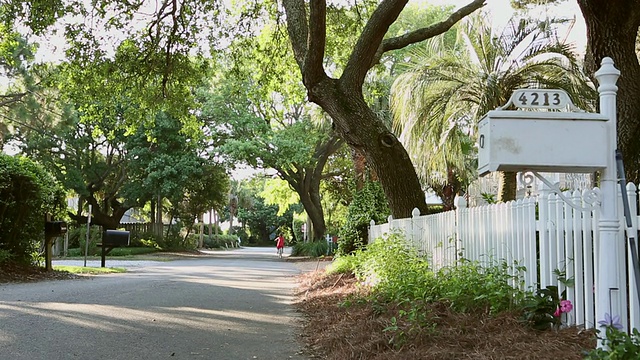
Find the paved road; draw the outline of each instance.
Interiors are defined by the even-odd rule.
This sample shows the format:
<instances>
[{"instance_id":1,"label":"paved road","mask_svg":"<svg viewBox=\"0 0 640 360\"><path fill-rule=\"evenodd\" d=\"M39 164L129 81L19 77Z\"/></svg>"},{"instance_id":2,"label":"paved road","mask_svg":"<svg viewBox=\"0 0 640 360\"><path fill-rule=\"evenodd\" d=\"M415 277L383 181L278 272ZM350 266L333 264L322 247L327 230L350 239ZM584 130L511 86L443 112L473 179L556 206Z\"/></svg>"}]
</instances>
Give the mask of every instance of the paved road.
<instances>
[{"instance_id":1,"label":"paved road","mask_svg":"<svg viewBox=\"0 0 640 360\"><path fill-rule=\"evenodd\" d=\"M107 260L107 266L123 266L129 269L127 273L103 275L75 280L0 285L0 359L14 360L119 359L127 360L140 359L305 359L300 353L301 346L296 339L300 324L291 304L295 282L293 276L301 272L295 264L277 258L274 248L245 248L232 251L217 252L206 258L187 259L168 262L131 262L117 263Z\"/></svg>"}]
</instances>

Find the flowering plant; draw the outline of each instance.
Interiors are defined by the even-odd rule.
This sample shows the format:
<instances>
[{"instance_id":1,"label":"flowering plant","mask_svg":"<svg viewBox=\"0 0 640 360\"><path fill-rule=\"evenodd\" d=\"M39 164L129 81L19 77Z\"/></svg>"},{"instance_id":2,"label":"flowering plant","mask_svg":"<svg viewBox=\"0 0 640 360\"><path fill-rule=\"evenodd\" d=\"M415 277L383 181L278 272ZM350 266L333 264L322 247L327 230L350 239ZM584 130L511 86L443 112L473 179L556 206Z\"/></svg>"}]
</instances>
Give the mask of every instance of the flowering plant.
<instances>
[{"instance_id":1,"label":"flowering plant","mask_svg":"<svg viewBox=\"0 0 640 360\"><path fill-rule=\"evenodd\" d=\"M562 314L570 312L573 308L573 306L570 300L561 300L559 305L553 315L556 317L561 317Z\"/></svg>"},{"instance_id":2,"label":"flowering plant","mask_svg":"<svg viewBox=\"0 0 640 360\"><path fill-rule=\"evenodd\" d=\"M611 327L617 330L621 330L624 328L620 320L620 316L616 315L612 317L609 313L605 313L605 318L602 320L598 321L598 324L602 327Z\"/></svg>"},{"instance_id":3,"label":"flowering plant","mask_svg":"<svg viewBox=\"0 0 640 360\"><path fill-rule=\"evenodd\" d=\"M605 359L609 360L616 359L637 359L640 352L640 332L634 328L631 334L623 331L624 327L621 322L620 316L616 315L612 316L608 313L605 313L605 318L597 323L604 329L605 335L601 338L602 331L598 330L599 338L602 342L602 347L597 348L587 353L586 359Z\"/></svg>"},{"instance_id":4,"label":"flowering plant","mask_svg":"<svg viewBox=\"0 0 640 360\"><path fill-rule=\"evenodd\" d=\"M546 330L550 328L559 328L562 324L562 315L570 312L573 308L571 301L565 299L566 295L566 290L559 295L557 286L549 286L544 289L540 289L530 295L525 299L524 308L523 319L530 324L533 328L541 330Z\"/></svg>"}]
</instances>

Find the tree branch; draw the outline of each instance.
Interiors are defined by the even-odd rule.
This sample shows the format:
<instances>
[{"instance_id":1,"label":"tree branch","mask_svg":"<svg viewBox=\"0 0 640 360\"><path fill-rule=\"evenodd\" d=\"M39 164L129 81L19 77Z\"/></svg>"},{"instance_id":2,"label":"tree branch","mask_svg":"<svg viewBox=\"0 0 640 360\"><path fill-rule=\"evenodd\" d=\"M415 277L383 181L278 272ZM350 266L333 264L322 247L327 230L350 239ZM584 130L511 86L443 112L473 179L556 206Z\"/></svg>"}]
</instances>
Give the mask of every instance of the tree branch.
<instances>
[{"instance_id":1,"label":"tree branch","mask_svg":"<svg viewBox=\"0 0 640 360\"><path fill-rule=\"evenodd\" d=\"M10 94L0 95L0 107L8 106L9 105L20 101L23 97L27 95L27 92L23 92L21 93L16 93Z\"/></svg>"},{"instance_id":2,"label":"tree branch","mask_svg":"<svg viewBox=\"0 0 640 360\"><path fill-rule=\"evenodd\" d=\"M307 54L304 65L303 80L308 87L312 87L326 77L323 66L323 62L325 53L326 39L326 0L310 0L310 9L309 38Z\"/></svg>"},{"instance_id":3,"label":"tree branch","mask_svg":"<svg viewBox=\"0 0 640 360\"><path fill-rule=\"evenodd\" d=\"M341 78L342 83L349 89L359 89L363 84L366 74L370 68L374 58L381 43L390 26L397 18L409 0L383 0L372 14L364 28L350 56Z\"/></svg>"},{"instance_id":4,"label":"tree branch","mask_svg":"<svg viewBox=\"0 0 640 360\"><path fill-rule=\"evenodd\" d=\"M380 5L368 22L350 58L344 73L343 78L347 86L361 86L368 70L378 63L382 55L386 52L403 48L412 44L417 43L436 36L448 31L451 27L462 19L485 5L487 0L475 0L451 14L446 20L408 33L401 36L382 40L389 27L395 20L406 4L406 1L398 0L386 0ZM374 30L379 28L384 29L384 33ZM375 16L379 11L385 13L377 17ZM375 43L376 49L372 49Z\"/></svg>"},{"instance_id":5,"label":"tree branch","mask_svg":"<svg viewBox=\"0 0 640 360\"><path fill-rule=\"evenodd\" d=\"M423 41L441 34L447 31L454 25L463 18L469 15L478 9L486 5L485 0L474 0L474 1L452 13L447 19L443 21L424 28L419 29L408 33L401 36L387 39L384 40L380 49L379 50L380 55L385 52L400 49L412 44ZM376 59L380 59L378 55Z\"/></svg>"},{"instance_id":6,"label":"tree branch","mask_svg":"<svg viewBox=\"0 0 640 360\"><path fill-rule=\"evenodd\" d=\"M304 0L284 0L283 4L286 13L287 29L296 61L302 72L304 74L305 59L307 55L308 47L308 29L307 17Z\"/></svg>"}]
</instances>

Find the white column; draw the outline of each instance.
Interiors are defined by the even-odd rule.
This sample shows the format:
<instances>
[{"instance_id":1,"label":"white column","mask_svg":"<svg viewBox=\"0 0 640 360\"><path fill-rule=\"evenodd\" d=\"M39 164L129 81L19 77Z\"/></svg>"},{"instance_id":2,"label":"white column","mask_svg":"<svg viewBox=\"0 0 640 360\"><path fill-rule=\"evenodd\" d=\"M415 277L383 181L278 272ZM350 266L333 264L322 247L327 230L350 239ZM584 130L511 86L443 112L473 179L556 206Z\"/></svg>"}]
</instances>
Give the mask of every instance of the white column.
<instances>
[{"instance_id":1,"label":"white column","mask_svg":"<svg viewBox=\"0 0 640 360\"><path fill-rule=\"evenodd\" d=\"M594 74L599 84L598 90L600 98L600 114L607 116L608 146L607 166L602 173L600 186L602 195L601 212L599 223L599 229L600 237L598 253L598 274L596 274L596 322L605 319L606 312L612 317L618 315L621 319L626 330L626 308L624 300L626 291L623 274L619 272L619 264L624 264L624 258L620 257L619 249L624 245L618 237L619 229L619 222L617 200L617 191L615 151L617 147L616 114L616 97L617 89L616 82L621 72L614 67L612 58L607 57L602 60L601 68Z\"/></svg>"}]
</instances>

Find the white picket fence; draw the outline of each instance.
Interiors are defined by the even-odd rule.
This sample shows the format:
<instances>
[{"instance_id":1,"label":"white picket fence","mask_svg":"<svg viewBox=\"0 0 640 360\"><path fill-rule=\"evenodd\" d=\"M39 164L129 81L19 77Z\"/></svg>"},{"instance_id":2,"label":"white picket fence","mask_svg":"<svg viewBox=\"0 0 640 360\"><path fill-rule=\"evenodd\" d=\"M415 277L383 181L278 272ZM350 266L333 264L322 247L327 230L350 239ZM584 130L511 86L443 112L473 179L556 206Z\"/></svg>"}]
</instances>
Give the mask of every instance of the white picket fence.
<instances>
[{"instance_id":1,"label":"white picket fence","mask_svg":"<svg viewBox=\"0 0 640 360\"><path fill-rule=\"evenodd\" d=\"M424 255L429 257L435 269L455 264L462 258L487 264L505 260L512 268L513 275L519 275L524 283L524 288L531 290L552 285L558 286L560 292L566 290L566 297L575 305L567 320L568 325L583 325L587 328L595 327L599 319L595 319L595 276L598 268L597 263L599 206L593 206L587 201L593 192L564 192L563 196L580 208L575 209L559 196L549 191L543 191L540 195L506 203L468 208L461 198L456 210L432 215L420 216L417 208L411 218L401 219L389 219L388 223L377 225L372 221L369 232L369 242L395 229L401 230L406 236ZM640 304L638 300L631 258L627 257L627 245L623 212L620 207L620 226L619 241L613 245L620 255L619 259L627 259L616 264L623 289L610 289L610 296L622 297L622 309L612 309L611 313L621 315L625 329L640 328ZM638 235L637 187L630 182L627 187L633 223L629 233ZM559 280L559 276L573 280L573 286L567 287Z\"/></svg>"}]
</instances>

